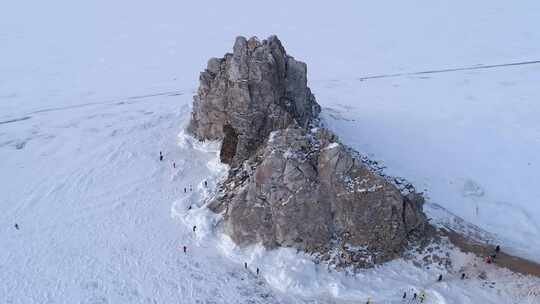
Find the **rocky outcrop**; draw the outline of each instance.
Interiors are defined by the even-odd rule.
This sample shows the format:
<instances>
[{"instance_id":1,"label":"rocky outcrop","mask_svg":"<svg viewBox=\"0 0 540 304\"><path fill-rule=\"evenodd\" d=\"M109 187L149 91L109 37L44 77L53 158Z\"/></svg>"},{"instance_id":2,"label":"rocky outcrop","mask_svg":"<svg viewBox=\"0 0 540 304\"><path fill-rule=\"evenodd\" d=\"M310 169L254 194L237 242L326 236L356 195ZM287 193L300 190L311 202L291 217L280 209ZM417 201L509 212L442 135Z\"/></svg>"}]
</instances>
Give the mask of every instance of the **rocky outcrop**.
<instances>
[{"instance_id":1,"label":"rocky outcrop","mask_svg":"<svg viewBox=\"0 0 540 304\"><path fill-rule=\"evenodd\" d=\"M228 177L222 184L219 192L208 205L212 211L223 214L223 230L238 244L260 243L269 248L280 246L292 247L318 255L339 265L354 265L364 267L389 260L399 256L413 236L422 236L427 220L422 210L423 198L414 192L404 196L394 185L372 171L329 131L317 125L319 108L307 85L306 65L287 55L276 36L260 42L255 37L248 40L241 37L236 40L233 54L227 54L223 59L211 59L205 72L201 74L201 83L198 94L194 99L193 115L188 130L200 140L211 139L222 139L221 161L232 165Z\"/></svg>"},{"instance_id":2,"label":"rocky outcrop","mask_svg":"<svg viewBox=\"0 0 540 304\"><path fill-rule=\"evenodd\" d=\"M220 139L224 140L221 160L233 166L239 165L253 154L273 130L282 129L294 124L304 127L308 126L321 110L307 85L307 68L305 63L297 61L292 57L287 55L280 41L274 35L261 42L255 37L248 40L241 36L236 39L233 54L227 54L222 58L210 58L206 71L201 73L198 94L194 97L192 117L187 130L200 140L213 140Z\"/></svg>"},{"instance_id":3,"label":"rocky outcrop","mask_svg":"<svg viewBox=\"0 0 540 304\"><path fill-rule=\"evenodd\" d=\"M320 253L340 263L367 266L397 257L406 246L410 234L423 231L426 218L422 212L422 197L412 194L408 197L403 196L395 186L369 170L362 162L352 157L347 148L338 142L337 138L325 129L306 130L296 126L273 132L261 149L240 168L235 169L223 185L222 190L209 206L212 210L219 213L223 211L225 232L238 244L261 243L270 249L279 246L293 247L308 252Z\"/></svg>"}]
</instances>

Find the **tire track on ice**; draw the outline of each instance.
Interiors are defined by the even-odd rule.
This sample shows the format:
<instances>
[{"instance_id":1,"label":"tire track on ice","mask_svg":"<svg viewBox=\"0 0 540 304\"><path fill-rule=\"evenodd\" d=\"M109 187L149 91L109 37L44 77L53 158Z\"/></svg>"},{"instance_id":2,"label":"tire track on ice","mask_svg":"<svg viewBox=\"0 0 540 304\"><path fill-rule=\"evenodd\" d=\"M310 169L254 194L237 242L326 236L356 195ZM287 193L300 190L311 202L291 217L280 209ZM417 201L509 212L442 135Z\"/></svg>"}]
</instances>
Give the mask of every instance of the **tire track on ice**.
<instances>
[{"instance_id":1,"label":"tire track on ice","mask_svg":"<svg viewBox=\"0 0 540 304\"><path fill-rule=\"evenodd\" d=\"M373 75L362 77L357 78L357 80L362 81L374 79L394 78L398 77L407 76L414 76L419 75L434 74L454 72L461 71L465 71L486 69L490 69L507 67L520 66L527 65L540 64L540 60L535 60L533 61L525 61L509 63L485 65L481 64L476 66L458 67L454 68L438 69L430 70L415 72L401 73L387 74Z\"/></svg>"}]
</instances>

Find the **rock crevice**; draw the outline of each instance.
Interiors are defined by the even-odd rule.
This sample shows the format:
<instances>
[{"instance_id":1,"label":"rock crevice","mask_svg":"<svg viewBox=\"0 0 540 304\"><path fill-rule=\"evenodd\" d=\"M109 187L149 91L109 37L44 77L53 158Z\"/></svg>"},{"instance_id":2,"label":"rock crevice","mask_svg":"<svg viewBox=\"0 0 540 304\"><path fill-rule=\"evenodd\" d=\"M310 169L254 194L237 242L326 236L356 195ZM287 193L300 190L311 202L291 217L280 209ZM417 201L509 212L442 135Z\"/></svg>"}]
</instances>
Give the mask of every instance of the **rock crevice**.
<instances>
[{"instance_id":1,"label":"rock crevice","mask_svg":"<svg viewBox=\"0 0 540 304\"><path fill-rule=\"evenodd\" d=\"M395 258L404 250L411 239L422 237L427 221L422 209L422 195L412 192L405 196L390 182L371 170L330 131L320 126L318 118L320 108L307 85L307 66L288 55L277 37L272 36L265 40L237 38L232 53L221 58L209 60L206 70L201 73L198 93L194 98L192 118L187 130L200 140L222 140L221 161L231 166L228 178L222 183L220 192L209 204L210 209L223 215L223 229L238 245L260 243L269 248L280 246L292 247L314 254L338 264L366 267Z\"/></svg>"}]
</instances>

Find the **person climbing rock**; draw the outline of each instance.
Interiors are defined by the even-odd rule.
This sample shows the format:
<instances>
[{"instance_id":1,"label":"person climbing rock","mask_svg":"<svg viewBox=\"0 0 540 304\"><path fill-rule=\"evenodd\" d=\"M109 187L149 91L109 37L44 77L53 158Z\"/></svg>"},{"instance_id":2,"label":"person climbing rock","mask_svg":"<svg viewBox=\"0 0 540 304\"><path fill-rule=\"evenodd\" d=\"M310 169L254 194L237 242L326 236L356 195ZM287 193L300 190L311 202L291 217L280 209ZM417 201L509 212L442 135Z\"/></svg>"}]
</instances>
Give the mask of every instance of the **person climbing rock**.
<instances>
[{"instance_id":1,"label":"person climbing rock","mask_svg":"<svg viewBox=\"0 0 540 304\"><path fill-rule=\"evenodd\" d=\"M19 230L19 226L16 222L14 225L15 229Z\"/></svg>"},{"instance_id":2,"label":"person climbing rock","mask_svg":"<svg viewBox=\"0 0 540 304\"><path fill-rule=\"evenodd\" d=\"M161 150L160 153L159 157L160 161L163 161L163 155Z\"/></svg>"},{"instance_id":3,"label":"person climbing rock","mask_svg":"<svg viewBox=\"0 0 540 304\"><path fill-rule=\"evenodd\" d=\"M183 252L186 253L187 251L187 247L185 246L183 246Z\"/></svg>"},{"instance_id":4,"label":"person climbing rock","mask_svg":"<svg viewBox=\"0 0 540 304\"><path fill-rule=\"evenodd\" d=\"M193 232L196 232L196 226L193 226Z\"/></svg>"},{"instance_id":5,"label":"person climbing rock","mask_svg":"<svg viewBox=\"0 0 540 304\"><path fill-rule=\"evenodd\" d=\"M443 277L443 276L444 275L440 274L437 281L439 282L442 281Z\"/></svg>"}]
</instances>

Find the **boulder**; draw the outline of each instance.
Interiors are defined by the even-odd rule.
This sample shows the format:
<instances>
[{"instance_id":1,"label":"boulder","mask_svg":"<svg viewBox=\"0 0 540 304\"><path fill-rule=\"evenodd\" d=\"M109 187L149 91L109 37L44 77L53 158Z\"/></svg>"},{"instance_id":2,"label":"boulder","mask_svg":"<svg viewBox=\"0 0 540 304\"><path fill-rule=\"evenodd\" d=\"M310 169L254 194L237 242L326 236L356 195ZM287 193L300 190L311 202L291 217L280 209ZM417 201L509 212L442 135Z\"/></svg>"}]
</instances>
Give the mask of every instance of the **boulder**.
<instances>
[{"instance_id":1,"label":"boulder","mask_svg":"<svg viewBox=\"0 0 540 304\"><path fill-rule=\"evenodd\" d=\"M345 146L338 142L337 137L327 130L308 131L299 127L291 127L273 132L259 151L232 174L223 184L221 193L209 204L214 212L223 213L224 231L238 244L260 243L271 249L279 246L292 247L308 252L322 254L336 250L345 255L356 255L357 264L361 262L363 267L395 258L405 249L411 233L423 230L427 220L422 211L423 201L413 196L402 196L399 190L385 179L372 172L359 160L354 158Z\"/></svg>"}]
</instances>

